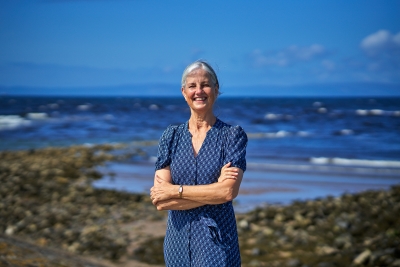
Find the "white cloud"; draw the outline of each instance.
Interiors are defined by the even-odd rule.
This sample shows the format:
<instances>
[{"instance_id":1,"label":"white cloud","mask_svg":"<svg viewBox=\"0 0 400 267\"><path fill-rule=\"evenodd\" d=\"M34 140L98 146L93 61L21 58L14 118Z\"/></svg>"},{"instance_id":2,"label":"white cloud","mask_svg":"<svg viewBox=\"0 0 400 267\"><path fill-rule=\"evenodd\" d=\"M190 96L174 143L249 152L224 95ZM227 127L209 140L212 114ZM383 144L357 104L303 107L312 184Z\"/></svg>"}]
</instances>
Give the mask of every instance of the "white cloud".
<instances>
[{"instance_id":1,"label":"white cloud","mask_svg":"<svg viewBox=\"0 0 400 267\"><path fill-rule=\"evenodd\" d=\"M364 69L370 76L377 77L377 79L392 82L399 82L400 74L400 32L393 34L387 30L380 30L367 36L361 41L360 48L365 52L366 58Z\"/></svg>"},{"instance_id":2,"label":"white cloud","mask_svg":"<svg viewBox=\"0 0 400 267\"><path fill-rule=\"evenodd\" d=\"M359 46L362 52L355 55L347 55L345 59L341 54L334 53L322 45L316 44L308 46L302 46L294 45L278 50L262 50L258 49L253 51L248 58L252 66L259 69L263 69L268 71L267 77L273 77L291 82L339 82L348 81L355 82L362 81L392 83L400 83L400 32L394 34L386 30L381 30L367 36L360 41Z\"/></svg>"},{"instance_id":3,"label":"white cloud","mask_svg":"<svg viewBox=\"0 0 400 267\"><path fill-rule=\"evenodd\" d=\"M400 51L400 32L393 34L386 30L380 30L375 33L369 35L362 40L360 46L369 56L378 56L384 53L392 53Z\"/></svg>"},{"instance_id":4,"label":"white cloud","mask_svg":"<svg viewBox=\"0 0 400 267\"><path fill-rule=\"evenodd\" d=\"M311 60L316 57L326 54L326 50L322 45L316 44L314 44L308 47L299 47L295 45L291 46L286 49L288 55L292 57L294 59L305 61Z\"/></svg>"},{"instance_id":5,"label":"white cloud","mask_svg":"<svg viewBox=\"0 0 400 267\"><path fill-rule=\"evenodd\" d=\"M396 46L400 46L400 32L397 33L397 34L393 36L393 41Z\"/></svg>"},{"instance_id":6,"label":"white cloud","mask_svg":"<svg viewBox=\"0 0 400 267\"><path fill-rule=\"evenodd\" d=\"M324 46L318 44L314 44L310 46L299 47L298 45L293 45L281 50L277 51L266 51L264 52L258 49L255 50L251 53L250 58L251 62L254 67L262 67L273 66L284 67L295 64L301 62L305 62L314 60L314 59L322 57L328 54L328 52Z\"/></svg>"}]
</instances>

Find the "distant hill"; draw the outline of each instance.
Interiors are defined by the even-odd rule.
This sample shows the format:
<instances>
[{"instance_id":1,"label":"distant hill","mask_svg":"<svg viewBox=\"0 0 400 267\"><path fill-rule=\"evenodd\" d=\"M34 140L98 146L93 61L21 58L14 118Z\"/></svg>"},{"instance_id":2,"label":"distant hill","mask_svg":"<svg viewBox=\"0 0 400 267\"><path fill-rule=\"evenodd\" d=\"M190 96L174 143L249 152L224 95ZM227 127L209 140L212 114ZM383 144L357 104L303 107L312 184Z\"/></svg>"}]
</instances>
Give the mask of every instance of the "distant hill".
<instances>
[{"instance_id":1,"label":"distant hill","mask_svg":"<svg viewBox=\"0 0 400 267\"><path fill-rule=\"evenodd\" d=\"M395 96L400 96L400 84L366 83L338 83L334 84L316 84L287 86L265 85L235 86L226 86L221 89L223 97L256 96L270 97L279 96L289 97L292 96L300 97L317 96L323 96L327 97L334 96ZM32 95L43 96L47 95L80 96L146 96L165 97L181 96L179 84L135 84L133 85L107 86L101 87L34 87L18 86L12 87L0 86L0 95Z\"/></svg>"}]
</instances>

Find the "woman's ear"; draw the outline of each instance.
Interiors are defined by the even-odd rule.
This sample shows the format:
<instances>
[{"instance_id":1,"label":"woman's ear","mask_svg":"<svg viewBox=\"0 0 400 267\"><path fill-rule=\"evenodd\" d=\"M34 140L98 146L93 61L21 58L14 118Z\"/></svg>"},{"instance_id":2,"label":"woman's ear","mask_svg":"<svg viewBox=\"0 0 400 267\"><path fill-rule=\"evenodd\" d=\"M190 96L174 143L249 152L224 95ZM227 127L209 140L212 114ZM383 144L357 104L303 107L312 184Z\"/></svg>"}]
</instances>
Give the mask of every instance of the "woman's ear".
<instances>
[{"instance_id":1,"label":"woman's ear","mask_svg":"<svg viewBox=\"0 0 400 267\"><path fill-rule=\"evenodd\" d=\"M181 91L184 98L187 103L186 95L185 92L184 87L181 87Z\"/></svg>"}]
</instances>

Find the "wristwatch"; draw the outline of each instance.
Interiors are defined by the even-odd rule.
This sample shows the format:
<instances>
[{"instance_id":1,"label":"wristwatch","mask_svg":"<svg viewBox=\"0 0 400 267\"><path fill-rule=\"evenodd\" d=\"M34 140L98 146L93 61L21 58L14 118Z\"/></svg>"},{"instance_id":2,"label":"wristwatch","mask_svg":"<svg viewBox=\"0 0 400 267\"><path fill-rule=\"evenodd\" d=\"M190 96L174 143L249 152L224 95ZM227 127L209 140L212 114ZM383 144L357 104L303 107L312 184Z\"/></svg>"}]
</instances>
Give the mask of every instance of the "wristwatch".
<instances>
[{"instance_id":1,"label":"wristwatch","mask_svg":"<svg viewBox=\"0 0 400 267\"><path fill-rule=\"evenodd\" d=\"M182 198L183 188L183 187L181 184L179 187L179 192L178 190L179 196L179 198Z\"/></svg>"}]
</instances>

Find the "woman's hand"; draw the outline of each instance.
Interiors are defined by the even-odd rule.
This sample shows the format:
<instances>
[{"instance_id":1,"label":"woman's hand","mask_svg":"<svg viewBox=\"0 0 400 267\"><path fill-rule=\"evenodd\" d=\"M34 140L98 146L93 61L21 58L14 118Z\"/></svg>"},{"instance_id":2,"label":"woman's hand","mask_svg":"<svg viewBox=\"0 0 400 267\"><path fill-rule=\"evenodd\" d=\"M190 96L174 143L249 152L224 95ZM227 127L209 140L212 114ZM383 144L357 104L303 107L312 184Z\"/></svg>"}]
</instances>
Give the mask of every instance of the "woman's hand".
<instances>
[{"instance_id":1,"label":"woman's hand","mask_svg":"<svg viewBox=\"0 0 400 267\"><path fill-rule=\"evenodd\" d=\"M220 177L218 178L218 182L223 182L224 180L231 179L235 179L235 181L238 177L239 171L239 169L235 167L230 167L231 163L232 162L228 162L227 164L222 167Z\"/></svg>"},{"instance_id":2,"label":"woman's hand","mask_svg":"<svg viewBox=\"0 0 400 267\"><path fill-rule=\"evenodd\" d=\"M173 196L178 194L178 190L175 185L174 185L167 181L161 178L160 176L156 175L155 180L154 186L150 189L150 195L153 205L155 205L160 201L167 200L173 198Z\"/></svg>"}]
</instances>

